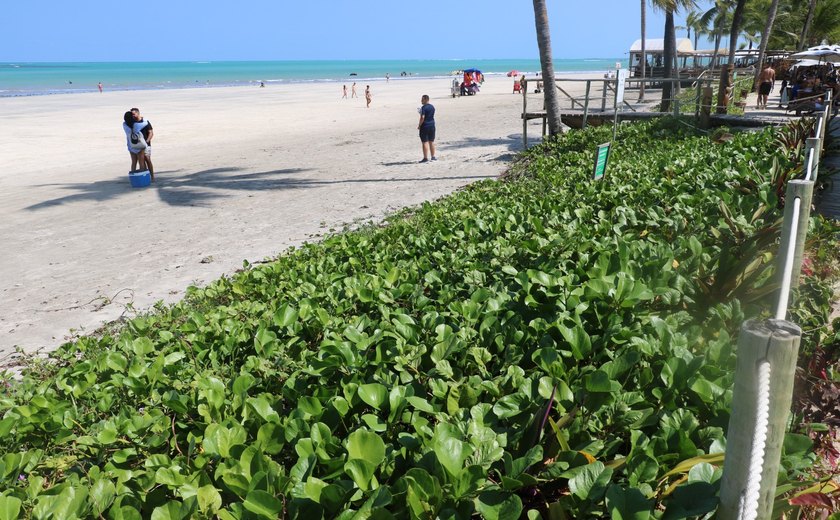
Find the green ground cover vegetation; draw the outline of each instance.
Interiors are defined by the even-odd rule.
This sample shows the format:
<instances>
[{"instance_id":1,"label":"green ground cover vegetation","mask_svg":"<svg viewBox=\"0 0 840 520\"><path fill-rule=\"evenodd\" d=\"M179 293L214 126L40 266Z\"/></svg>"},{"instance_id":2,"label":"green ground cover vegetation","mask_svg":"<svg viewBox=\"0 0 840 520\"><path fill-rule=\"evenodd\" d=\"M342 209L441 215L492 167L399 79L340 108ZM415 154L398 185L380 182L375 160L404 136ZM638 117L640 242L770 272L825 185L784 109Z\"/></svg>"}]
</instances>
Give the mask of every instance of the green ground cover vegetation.
<instances>
[{"instance_id":1,"label":"green ground cover vegetation","mask_svg":"<svg viewBox=\"0 0 840 520\"><path fill-rule=\"evenodd\" d=\"M781 211L777 180L795 171L798 159L772 130L739 134L717 141L673 120L621 126L605 180L590 181L594 146L609 139L608 127L569 133L524 153L506 180L479 182L443 199L401 213L384 224L339 234L190 292L183 302L131 320L115 331L79 339L60 348L49 362L34 363L0 391L0 518L224 518L458 519L575 518L684 518L714 511L728 424L737 331L743 319L768 312ZM807 350L822 340L831 292L826 281L806 279L794 315L809 332L802 347ZM783 483L798 479L813 461L809 437L791 434L785 447ZM828 225L815 220L812 235L819 238Z\"/></svg>"}]
</instances>

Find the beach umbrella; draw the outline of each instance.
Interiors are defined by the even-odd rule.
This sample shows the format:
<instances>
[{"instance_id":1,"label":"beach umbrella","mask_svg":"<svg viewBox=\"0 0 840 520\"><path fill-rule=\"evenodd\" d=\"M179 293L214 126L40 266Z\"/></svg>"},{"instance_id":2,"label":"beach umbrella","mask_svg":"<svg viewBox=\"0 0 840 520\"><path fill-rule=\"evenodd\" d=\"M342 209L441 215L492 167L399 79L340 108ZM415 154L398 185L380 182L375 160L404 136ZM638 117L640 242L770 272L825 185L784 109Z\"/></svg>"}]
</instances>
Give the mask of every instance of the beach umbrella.
<instances>
[{"instance_id":1,"label":"beach umbrella","mask_svg":"<svg viewBox=\"0 0 840 520\"><path fill-rule=\"evenodd\" d=\"M472 74L477 73L481 74L482 73L479 69L471 68L470 69L466 69L462 72L466 73L470 73Z\"/></svg>"},{"instance_id":2,"label":"beach umbrella","mask_svg":"<svg viewBox=\"0 0 840 520\"><path fill-rule=\"evenodd\" d=\"M820 60L808 59L801 59L790 66L790 68L805 67L816 66L821 64Z\"/></svg>"},{"instance_id":3,"label":"beach umbrella","mask_svg":"<svg viewBox=\"0 0 840 520\"><path fill-rule=\"evenodd\" d=\"M840 48L836 49L820 49L808 50L796 53L790 55L791 58L804 59L815 59L820 61L833 62L840 62Z\"/></svg>"},{"instance_id":4,"label":"beach umbrella","mask_svg":"<svg viewBox=\"0 0 840 520\"><path fill-rule=\"evenodd\" d=\"M517 70L512 70L507 73L507 77L512 77L519 76L521 73Z\"/></svg>"}]
</instances>

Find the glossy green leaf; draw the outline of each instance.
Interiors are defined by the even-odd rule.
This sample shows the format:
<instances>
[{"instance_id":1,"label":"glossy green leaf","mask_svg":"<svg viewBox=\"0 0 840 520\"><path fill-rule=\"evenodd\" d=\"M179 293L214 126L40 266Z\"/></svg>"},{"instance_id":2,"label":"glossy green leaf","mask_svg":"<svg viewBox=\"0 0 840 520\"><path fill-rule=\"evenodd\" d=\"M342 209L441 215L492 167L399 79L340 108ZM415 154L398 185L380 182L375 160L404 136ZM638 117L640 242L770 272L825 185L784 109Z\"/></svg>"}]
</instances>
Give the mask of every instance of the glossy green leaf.
<instances>
[{"instance_id":1,"label":"glossy green leaf","mask_svg":"<svg viewBox=\"0 0 840 520\"><path fill-rule=\"evenodd\" d=\"M260 518L272 519L276 519L283 509L283 505L282 501L270 493L260 490L251 490L248 494L243 504L247 510L255 514Z\"/></svg>"},{"instance_id":2,"label":"glossy green leaf","mask_svg":"<svg viewBox=\"0 0 840 520\"><path fill-rule=\"evenodd\" d=\"M523 507L520 497L515 494L502 491L498 491L488 490L480 494L475 500L476 508L485 520L519 520Z\"/></svg>"},{"instance_id":3,"label":"glossy green leaf","mask_svg":"<svg viewBox=\"0 0 840 520\"><path fill-rule=\"evenodd\" d=\"M384 385L377 383L360 385L358 389L358 394L360 399L375 409L379 410L388 397L388 391Z\"/></svg>"}]
</instances>

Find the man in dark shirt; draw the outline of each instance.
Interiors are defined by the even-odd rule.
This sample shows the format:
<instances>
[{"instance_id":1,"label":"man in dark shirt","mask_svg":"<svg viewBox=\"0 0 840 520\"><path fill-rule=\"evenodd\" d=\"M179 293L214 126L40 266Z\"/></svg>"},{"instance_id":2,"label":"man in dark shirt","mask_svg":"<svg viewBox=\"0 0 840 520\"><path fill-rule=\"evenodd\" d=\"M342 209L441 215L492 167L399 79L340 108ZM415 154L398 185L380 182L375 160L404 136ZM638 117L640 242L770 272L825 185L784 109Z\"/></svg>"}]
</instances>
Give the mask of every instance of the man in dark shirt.
<instances>
[{"instance_id":1,"label":"man in dark shirt","mask_svg":"<svg viewBox=\"0 0 840 520\"><path fill-rule=\"evenodd\" d=\"M433 105L429 103L429 95L422 95L421 100L420 117L418 127L423 153L423 159L419 162L424 163L429 162L429 156L431 156L431 161L436 161L434 140L435 142L435 120L434 122L435 109Z\"/></svg>"},{"instance_id":2,"label":"man in dark shirt","mask_svg":"<svg viewBox=\"0 0 840 520\"><path fill-rule=\"evenodd\" d=\"M154 169L151 157L151 152L152 140L154 136L153 128L150 122L144 120L140 113L139 108L132 108L131 110L136 123L147 123L142 127L141 131L147 144L145 151L145 163L150 174L151 180L154 180Z\"/></svg>"}]
</instances>

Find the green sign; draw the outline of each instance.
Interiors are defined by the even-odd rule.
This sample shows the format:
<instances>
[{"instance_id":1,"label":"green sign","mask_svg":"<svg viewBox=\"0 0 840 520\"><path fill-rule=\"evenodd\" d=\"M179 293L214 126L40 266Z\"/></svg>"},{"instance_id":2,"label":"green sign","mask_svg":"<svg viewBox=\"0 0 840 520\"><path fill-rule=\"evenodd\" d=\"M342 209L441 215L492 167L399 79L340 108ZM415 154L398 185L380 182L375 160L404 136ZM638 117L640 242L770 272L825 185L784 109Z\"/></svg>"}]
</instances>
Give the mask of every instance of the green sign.
<instances>
[{"instance_id":1,"label":"green sign","mask_svg":"<svg viewBox=\"0 0 840 520\"><path fill-rule=\"evenodd\" d=\"M593 173L593 178L597 180L601 179L605 174L608 162L610 151L611 143L606 143L599 145L596 154L595 163Z\"/></svg>"}]
</instances>

